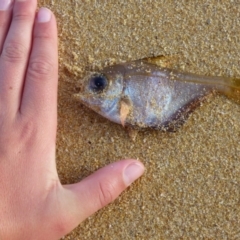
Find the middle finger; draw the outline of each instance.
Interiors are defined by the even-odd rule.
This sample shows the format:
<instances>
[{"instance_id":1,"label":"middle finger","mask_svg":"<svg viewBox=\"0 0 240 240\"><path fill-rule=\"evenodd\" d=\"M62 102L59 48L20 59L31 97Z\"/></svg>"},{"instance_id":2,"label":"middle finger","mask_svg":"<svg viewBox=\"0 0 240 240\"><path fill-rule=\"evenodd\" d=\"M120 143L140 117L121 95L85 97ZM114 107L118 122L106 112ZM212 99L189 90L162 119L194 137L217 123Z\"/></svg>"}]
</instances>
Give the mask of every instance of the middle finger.
<instances>
[{"instance_id":1,"label":"middle finger","mask_svg":"<svg viewBox=\"0 0 240 240\"><path fill-rule=\"evenodd\" d=\"M6 38L0 58L0 108L5 108L9 111L15 114L19 108L21 96L22 88L28 61L29 55L31 48L32 36L32 32L37 4L37 0L15 0L13 8L13 15L8 34L7 34Z\"/></svg>"},{"instance_id":2,"label":"middle finger","mask_svg":"<svg viewBox=\"0 0 240 240\"><path fill-rule=\"evenodd\" d=\"M0 3L0 54L2 51L2 47L5 40L6 34L7 33L11 18L12 10L12 6L13 0L1 0Z\"/></svg>"}]
</instances>

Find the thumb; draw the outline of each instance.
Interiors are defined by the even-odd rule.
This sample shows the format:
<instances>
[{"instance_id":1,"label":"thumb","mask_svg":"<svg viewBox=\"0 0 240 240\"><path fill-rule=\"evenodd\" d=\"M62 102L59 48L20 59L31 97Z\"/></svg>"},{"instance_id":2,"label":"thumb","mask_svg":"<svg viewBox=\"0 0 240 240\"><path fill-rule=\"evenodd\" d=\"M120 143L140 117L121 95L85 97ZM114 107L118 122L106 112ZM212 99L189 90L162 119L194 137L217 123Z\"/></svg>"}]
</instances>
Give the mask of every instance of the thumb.
<instances>
[{"instance_id":1,"label":"thumb","mask_svg":"<svg viewBox=\"0 0 240 240\"><path fill-rule=\"evenodd\" d=\"M125 190L129 185L143 174L144 170L143 164L136 160L122 160L109 165L97 171L77 184L67 185L63 186L69 196L67 197L71 203L70 205L66 206L67 211L71 214L69 221L72 225L70 231L74 228L81 222L94 213L117 198L123 190Z\"/></svg>"}]
</instances>

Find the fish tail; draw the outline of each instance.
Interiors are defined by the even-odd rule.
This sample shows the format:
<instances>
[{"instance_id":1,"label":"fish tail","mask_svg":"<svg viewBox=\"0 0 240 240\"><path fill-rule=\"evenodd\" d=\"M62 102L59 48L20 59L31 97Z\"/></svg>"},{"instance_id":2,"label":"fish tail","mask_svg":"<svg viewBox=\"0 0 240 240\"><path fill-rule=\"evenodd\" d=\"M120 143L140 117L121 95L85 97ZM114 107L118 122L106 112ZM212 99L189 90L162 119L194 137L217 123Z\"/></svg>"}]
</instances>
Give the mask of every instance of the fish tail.
<instances>
[{"instance_id":1,"label":"fish tail","mask_svg":"<svg viewBox=\"0 0 240 240\"><path fill-rule=\"evenodd\" d=\"M180 73L176 71L172 71L170 74L170 79L180 81L188 82L192 83L205 85L206 87L216 91L223 95L224 95L240 105L240 78L235 78L221 77L215 76L217 77L209 76L204 76L188 73Z\"/></svg>"},{"instance_id":2,"label":"fish tail","mask_svg":"<svg viewBox=\"0 0 240 240\"><path fill-rule=\"evenodd\" d=\"M225 80L225 84L223 85L219 85L217 89L218 92L224 95L235 102L239 104L240 104L240 79L236 78L229 78Z\"/></svg>"}]
</instances>

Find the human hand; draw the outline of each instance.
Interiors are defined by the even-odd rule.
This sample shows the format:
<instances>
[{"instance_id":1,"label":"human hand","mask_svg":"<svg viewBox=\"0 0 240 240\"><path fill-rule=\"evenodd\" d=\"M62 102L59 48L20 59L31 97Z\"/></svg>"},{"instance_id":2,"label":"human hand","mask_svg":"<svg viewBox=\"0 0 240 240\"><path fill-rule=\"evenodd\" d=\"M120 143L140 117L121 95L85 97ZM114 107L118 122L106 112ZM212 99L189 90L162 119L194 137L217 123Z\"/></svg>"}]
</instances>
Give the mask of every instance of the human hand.
<instances>
[{"instance_id":1,"label":"human hand","mask_svg":"<svg viewBox=\"0 0 240 240\"><path fill-rule=\"evenodd\" d=\"M50 11L44 8L40 9L36 17L37 0L17 0L8 7L7 3L11 0L0 0L0 120L0 239L57 239L68 233L81 222L96 211L112 201L129 185L144 172L143 164L135 160L125 160L114 163L99 170L79 183L65 186L61 185L56 169L55 160L56 131L57 121L57 79L58 75L57 38L57 31L55 17Z\"/></svg>"}]
</instances>

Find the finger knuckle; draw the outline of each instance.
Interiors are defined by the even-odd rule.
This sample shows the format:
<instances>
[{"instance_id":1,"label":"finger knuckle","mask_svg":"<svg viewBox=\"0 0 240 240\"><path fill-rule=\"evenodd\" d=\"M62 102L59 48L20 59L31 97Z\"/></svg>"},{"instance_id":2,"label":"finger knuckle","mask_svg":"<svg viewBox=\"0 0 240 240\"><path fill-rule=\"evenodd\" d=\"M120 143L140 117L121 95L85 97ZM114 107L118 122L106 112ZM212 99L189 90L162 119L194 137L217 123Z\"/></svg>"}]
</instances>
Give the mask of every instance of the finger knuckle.
<instances>
[{"instance_id":1,"label":"finger knuckle","mask_svg":"<svg viewBox=\"0 0 240 240\"><path fill-rule=\"evenodd\" d=\"M26 54L26 50L24 46L21 44L17 42L8 42L4 47L2 56L6 61L13 62L18 62L22 60Z\"/></svg>"},{"instance_id":2,"label":"finger knuckle","mask_svg":"<svg viewBox=\"0 0 240 240\"><path fill-rule=\"evenodd\" d=\"M38 129L37 130L37 125L34 120L29 119L26 121L22 121L21 127L19 128L19 132L18 139L20 143L31 148L35 143L35 139L37 135Z\"/></svg>"},{"instance_id":3,"label":"finger knuckle","mask_svg":"<svg viewBox=\"0 0 240 240\"><path fill-rule=\"evenodd\" d=\"M29 74L33 77L39 77L51 75L51 74L53 70L53 65L48 59L44 58L39 58L30 62L29 67Z\"/></svg>"},{"instance_id":4,"label":"finger knuckle","mask_svg":"<svg viewBox=\"0 0 240 240\"><path fill-rule=\"evenodd\" d=\"M19 22L20 21L30 21L28 22L32 21L33 15L33 10L32 12L30 8L20 8L22 9L18 9L14 11L13 17L13 21Z\"/></svg>"},{"instance_id":5,"label":"finger knuckle","mask_svg":"<svg viewBox=\"0 0 240 240\"><path fill-rule=\"evenodd\" d=\"M114 200L113 196L114 188L113 184L109 181L106 180L99 183L99 199L101 209L103 207Z\"/></svg>"},{"instance_id":6,"label":"finger knuckle","mask_svg":"<svg viewBox=\"0 0 240 240\"><path fill-rule=\"evenodd\" d=\"M37 39L41 40L42 41L46 41L44 40L48 41L52 41L52 32L50 32L48 28L44 28L46 29L41 29L41 31L36 31L34 34L34 38Z\"/></svg>"}]
</instances>

